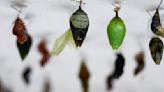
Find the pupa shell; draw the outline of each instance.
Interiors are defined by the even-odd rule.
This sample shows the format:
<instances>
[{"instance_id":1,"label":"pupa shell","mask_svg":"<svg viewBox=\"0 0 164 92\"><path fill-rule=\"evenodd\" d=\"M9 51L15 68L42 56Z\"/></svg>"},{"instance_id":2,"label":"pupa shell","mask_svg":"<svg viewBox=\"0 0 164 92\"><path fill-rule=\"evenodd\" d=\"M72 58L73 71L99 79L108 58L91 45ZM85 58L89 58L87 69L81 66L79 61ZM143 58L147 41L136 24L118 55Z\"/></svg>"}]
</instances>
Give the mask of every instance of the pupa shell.
<instances>
[{"instance_id":1,"label":"pupa shell","mask_svg":"<svg viewBox=\"0 0 164 92\"><path fill-rule=\"evenodd\" d=\"M70 19L70 27L72 31L73 37L77 46L81 46L86 36L88 30L89 24L89 20L88 16L81 8L80 6L79 9L77 11L73 13Z\"/></svg>"},{"instance_id":2,"label":"pupa shell","mask_svg":"<svg viewBox=\"0 0 164 92\"><path fill-rule=\"evenodd\" d=\"M124 39L126 32L126 27L123 21L119 16L115 16L110 22L107 28L107 33L109 40L110 43L113 49L118 49L122 43Z\"/></svg>"},{"instance_id":3,"label":"pupa shell","mask_svg":"<svg viewBox=\"0 0 164 92\"><path fill-rule=\"evenodd\" d=\"M157 35L163 37L164 37L164 28L162 28L162 23L161 25L160 17L158 9L157 9L152 19L151 28L152 32Z\"/></svg>"},{"instance_id":4,"label":"pupa shell","mask_svg":"<svg viewBox=\"0 0 164 92\"><path fill-rule=\"evenodd\" d=\"M163 52L163 47L164 49L163 44L163 43L161 39L157 37L153 37L150 42L149 45L150 50L152 58L153 58L154 62L158 65L160 64L162 58Z\"/></svg>"}]
</instances>

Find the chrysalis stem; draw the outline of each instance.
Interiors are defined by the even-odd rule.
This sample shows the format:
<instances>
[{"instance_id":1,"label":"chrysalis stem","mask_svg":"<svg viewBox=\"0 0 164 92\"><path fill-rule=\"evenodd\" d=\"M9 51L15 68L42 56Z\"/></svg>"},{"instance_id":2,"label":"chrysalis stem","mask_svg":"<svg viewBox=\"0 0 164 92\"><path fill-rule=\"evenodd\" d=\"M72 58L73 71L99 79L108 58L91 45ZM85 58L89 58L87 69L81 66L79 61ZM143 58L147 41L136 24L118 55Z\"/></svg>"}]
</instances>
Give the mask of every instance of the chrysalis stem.
<instances>
[{"instance_id":1,"label":"chrysalis stem","mask_svg":"<svg viewBox=\"0 0 164 92\"><path fill-rule=\"evenodd\" d=\"M79 7L81 8L83 2L81 1L83 0L80 0L80 3Z\"/></svg>"},{"instance_id":2,"label":"chrysalis stem","mask_svg":"<svg viewBox=\"0 0 164 92\"><path fill-rule=\"evenodd\" d=\"M115 13L116 11L116 16L118 16L118 12L120 9L120 7L116 6L114 9Z\"/></svg>"}]
</instances>

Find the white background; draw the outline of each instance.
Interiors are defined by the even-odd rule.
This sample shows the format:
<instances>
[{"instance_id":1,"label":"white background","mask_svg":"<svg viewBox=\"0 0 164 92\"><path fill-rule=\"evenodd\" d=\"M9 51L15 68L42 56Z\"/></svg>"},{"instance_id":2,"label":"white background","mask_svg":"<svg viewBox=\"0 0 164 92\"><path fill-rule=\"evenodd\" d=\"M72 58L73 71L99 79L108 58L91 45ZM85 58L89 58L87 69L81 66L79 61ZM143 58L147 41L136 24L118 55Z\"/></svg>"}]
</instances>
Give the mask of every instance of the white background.
<instances>
[{"instance_id":1,"label":"white background","mask_svg":"<svg viewBox=\"0 0 164 92\"><path fill-rule=\"evenodd\" d=\"M84 2L86 3L82 8L88 15L90 19L90 26L85 40L81 48L75 49L68 44L60 55L56 57L52 57L48 64L42 69L39 65L39 60L42 58L37 49L37 45L42 38L43 37L47 39L47 43L49 51L52 50L55 39L64 33L69 27L69 19L72 13L78 9L78 3L68 0L29 0L25 3L28 7L23 8L22 12L20 16L24 21L26 25L28 33L33 37L33 44L30 52L26 59L22 62L17 49L16 44L16 37L12 33L12 29L14 21L18 15L18 12L10 6L12 0L0 0L0 79L3 80L4 84L15 92L41 92L44 80L47 78L49 78L52 85L52 92L82 92L80 82L78 77L79 67L82 59L85 58L86 62L91 74L89 85L90 85L89 92L107 92L106 87L106 79L107 75L111 74L114 68L115 54L116 51L113 51L109 43L106 30L109 22L115 15L113 11L114 5L113 7L110 0L85 0ZM126 63L124 69L124 73L120 79L114 82L114 89L110 92L164 92L164 61L162 60L159 66L155 65L151 57L149 50L149 41L153 35L150 29L151 17L146 11L154 8L158 6L160 0L125 0L121 5L121 9L118 15L124 20L127 29L126 36L122 45L119 51L123 53L126 59ZM143 72L136 76L132 75L136 66L134 58L135 54L141 50L145 50L145 60L146 66ZM27 66L31 66L33 70L31 77L31 85L26 85L23 81L21 76L23 69ZM162 21L164 18L163 17L162 10L160 12Z\"/></svg>"}]
</instances>

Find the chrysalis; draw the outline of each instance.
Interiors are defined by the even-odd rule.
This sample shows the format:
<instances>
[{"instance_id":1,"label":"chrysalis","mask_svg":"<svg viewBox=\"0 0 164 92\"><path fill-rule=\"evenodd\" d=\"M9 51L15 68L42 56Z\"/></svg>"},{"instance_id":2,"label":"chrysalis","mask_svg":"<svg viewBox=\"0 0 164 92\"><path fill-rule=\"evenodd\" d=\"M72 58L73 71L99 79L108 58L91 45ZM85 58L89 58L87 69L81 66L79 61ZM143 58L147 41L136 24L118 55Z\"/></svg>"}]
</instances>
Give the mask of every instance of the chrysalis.
<instances>
[{"instance_id":1,"label":"chrysalis","mask_svg":"<svg viewBox=\"0 0 164 92\"><path fill-rule=\"evenodd\" d=\"M15 21L15 23L13 27L13 34L17 36L17 40L20 44L24 44L28 39L28 35L26 31L26 28L22 20L18 17L17 18Z\"/></svg>"},{"instance_id":2,"label":"chrysalis","mask_svg":"<svg viewBox=\"0 0 164 92\"><path fill-rule=\"evenodd\" d=\"M157 37L153 37L150 42L149 45L150 50L152 58L153 58L154 62L158 65L159 65L162 58L163 52L163 47L164 49L163 44L163 43L161 39Z\"/></svg>"},{"instance_id":3,"label":"chrysalis","mask_svg":"<svg viewBox=\"0 0 164 92\"><path fill-rule=\"evenodd\" d=\"M51 88L50 81L46 80L43 87L43 91L41 92L51 92Z\"/></svg>"},{"instance_id":4,"label":"chrysalis","mask_svg":"<svg viewBox=\"0 0 164 92\"><path fill-rule=\"evenodd\" d=\"M123 21L118 15L118 10L116 10L117 8L115 10L116 14L116 15L110 22L107 28L107 33L109 40L110 43L113 49L118 49L122 43L124 39L126 32L126 27Z\"/></svg>"},{"instance_id":5,"label":"chrysalis","mask_svg":"<svg viewBox=\"0 0 164 92\"><path fill-rule=\"evenodd\" d=\"M83 92L88 92L89 84L88 84L90 76L89 70L88 69L85 63L83 62L82 62L80 67L79 78L80 78L83 89Z\"/></svg>"},{"instance_id":6,"label":"chrysalis","mask_svg":"<svg viewBox=\"0 0 164 92\"><path fill-rule=\"evenodd\" d=\"M30 75L32 71L30 67L26 67L24 71L23 72L22 76L25 83L28 84L30 83Z\"/></svg>"},{"instance_id":7,"label":"chrysalis","mask_svg":"<svg viewBox=\"0 0 164 92\"><path fill-rule=\"evenodd\" d=\"M46 46L46 44L45 40L43 40L39 43L38 47L38 51L42 54L42 58L40 62L41 67L42 66L46 66L45 65L48 61L50 58L50 54Z\"/></svg>"},{"instance_id":8,"label":"chrysalis","mask_svg":"<svg viewBox=\"0 0 164 92\"><path fill-rule=\"evenodd\" d=\"M158 10L163 1L164 0L161 0L161 1L157 9L156 10L156 11L152 19L151 28L152 32L159 36L160 36L164 37L164 28L162 26L160 19L159 10Z\"/></svg>"},{"instance_id":9,"label":"chrysalis","mask_svg":"<svg viewBox=\"0 0 164 92\"><path fill-rule=\"evenodd\" d=\"M79 47L82 45L82 44L86 36L88 30L89 24L89 20L88 16L81 8L81 6L79 6L79 9L75 12L73 13L70 19L70 28L71 28L74 40L78 48Z\"/></svg>"},{"instance_id":10,"label":"chrysalis","mask_svg":"<svg viewBox=\"0 0 164 92\"><path fill-rule=\"evenodd\" d=\"M25 58L28 54L30 50L32 44L32 40L31 36L28 35L28 40L24 43L22 44L17 41L17 46L22 60L26 59Z\"/></svg>"},{"instance_id":11,"label":"chrysalis","mask_svg":"<svg viewBox=\"0 0 164 92\"><path fill-rule=\"evenodd\" d=\"M113 80L116 79L120 78L123 73L124 70L123 70L125 63L125 59L121 53L119 53L118 55L117 53L117 58L115 64L115 68L112 74L108 76L110 77L107 78L107 87L109 91L111 89L113 84Z\"/></svg>"},{"instance_id":12,"label":"chrysalis","mask_svg":"<svg viewBox=\"0 0 164 92\"><path fill-rule=\"evenodd\" d=\"M137 64L137 66L134 71L134 75L138 75L141 71L142 72L145 66L144 56L144 52L142 51L140 52L135 56L135 60Z\"/></svg>"}]
</instances>

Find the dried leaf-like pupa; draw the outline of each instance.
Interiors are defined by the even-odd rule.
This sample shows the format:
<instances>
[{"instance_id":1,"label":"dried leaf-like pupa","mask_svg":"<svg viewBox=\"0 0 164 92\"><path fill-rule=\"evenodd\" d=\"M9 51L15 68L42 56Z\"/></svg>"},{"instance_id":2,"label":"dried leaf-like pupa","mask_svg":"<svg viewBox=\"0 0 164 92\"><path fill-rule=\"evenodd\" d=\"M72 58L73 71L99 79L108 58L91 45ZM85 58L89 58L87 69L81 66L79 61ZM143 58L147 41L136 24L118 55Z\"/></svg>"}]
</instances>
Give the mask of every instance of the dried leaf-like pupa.
<instances>
[{"instance_id":1,"label":"dried leaf-like pupa","mask_svg":"<svg viewBox=\"0 0 164 92\"><path fill-rule=\"evenodd\" d=\"M25 58L28 54L30 50L32 44L32 40L31 36L28 35L28 39L25 43L21 44L17 41L17 45L20 55L23 61Z\"/></svg>"},{"instance_id":2,"label":"dried leaf-like pupa","mask_svg":"<svg viewBox=\"0 0 164 92\"><path fill-rule=\"evenodd\" d=\"M138 53L135 57L136 63L137 63L137 67L135 68L134 75L138 75L141 71L142 72L145 66L144 56L144 52L142 51Z\"/></svg>"},{"instance_id":3,"label":"dried leaf-like pupa","mask_svg":"<svg viewBox=\"0 0 164 92\"><path fill-rule=\"evenodd\" d=\"M23 72L22 76L25 83L28 84L30 83L30 78L29 78L32 71L30 67L26 67L24 71Z\"/></svg>"},{"instance_id":4,"label":"dried leaf-like pupa","mask_svg":"<svg viewBox=\"0 0 164 92\"><path fill-rule=\"evenodd\" d=\"M15 21L15 23L13 27L13 34L17 36L17 40L20 44L24 44L28 39L28 35L26 31L26 28L22 20L18 17L17 18Z\"/></svg>"},{"instance_id":5,"label":"dried leaf-like pupa","mask_svg":"<svg viewBox=\"0 0 164 92\"><path fill-rule=\"evenodd\" d=\"M150 42L149 45L150 50L152 58L153 58L154 62L158 65L159 65L162 58L163 52L163 47L164 49L163 44L163 43L161 39L157 37L153 37Z\"/></svg>"},{"instance_id":6,"label":"dried leaf-like pupa","mask_svg":"<svg viewBox=\"0 0 164 92\"><path fill-rule=\"evenodd\" d=\"M83 92L88 92L89 85L88 82L90 75L89 71L85 63L83 62L82 61L80 68L79 77L81 81L83 89Z\"/></svg>"},{"instance_id":7,"label":"dried leaf-like pupa","mask_svg":"<svg viewBox=\"0 0 164 92\"><path fill-rule=\"evenodd\" d=\"M81 8L80 6L79 9L74 13L73 14L70 19L70 27L72 31L73 37L77 46L77 47L82 45L83 42L86 36L88 30L89 24L89 20L88 16Z\"/></svg>"},{"instance_id":8,"label":"dried leaf-like pupa","mask_svg":"<svg viewBox=\"0 0 164 92\"><path fill-rule=\"evenodd\" d=\"M116 12L116 16L111 20L107 28L107 33L109 40L110 43L113 49L118 49L122 43L124 39L126 32L126 27L122 19L118 16L118 12Z\"/></svg>"},{"instance_id":9,"label":"dried leaf-like pupa","mask_svg":"<svg viewBox=\"0 0 164 92\"><path fill-rule=\"evenodd\" d=\"M43 40L39 43L38 47L38 51L42 54L42 58L40 62L40 65L43 66L47 63L50 58L50 54L46 46L46 44L45 40Z\"/></svg>"}]
</instances>

